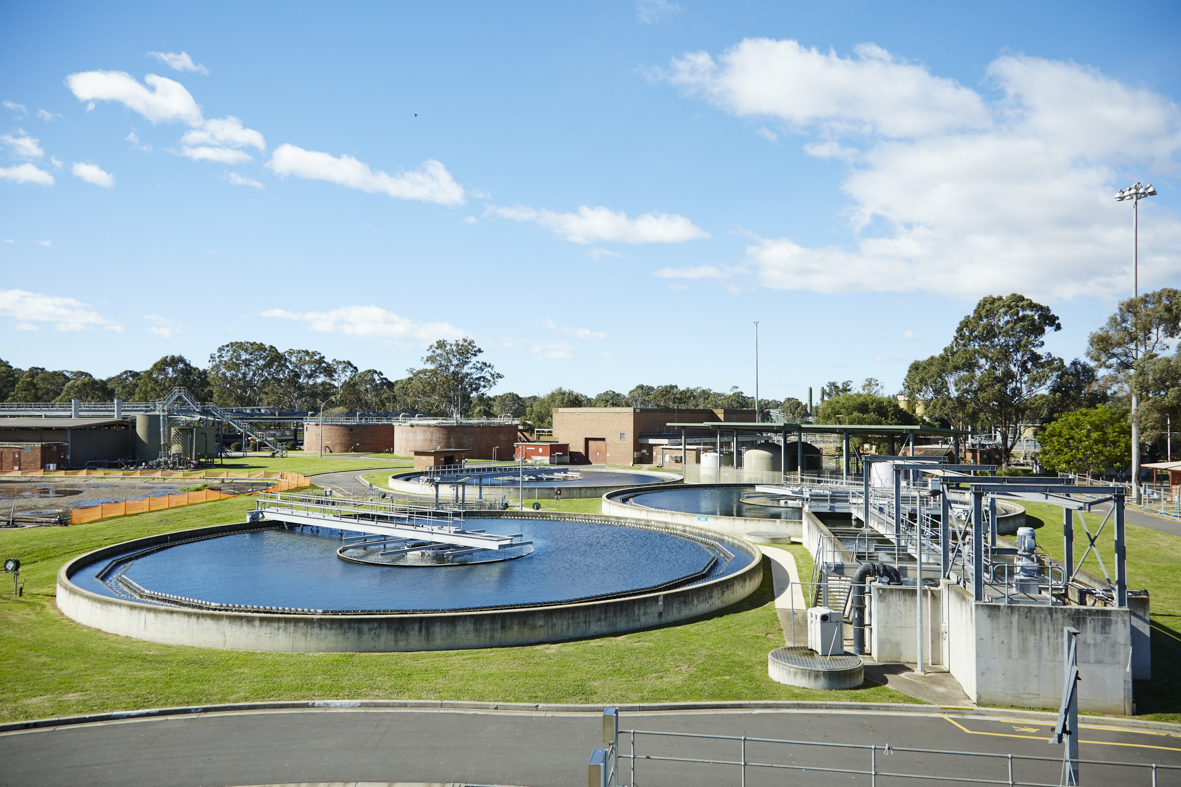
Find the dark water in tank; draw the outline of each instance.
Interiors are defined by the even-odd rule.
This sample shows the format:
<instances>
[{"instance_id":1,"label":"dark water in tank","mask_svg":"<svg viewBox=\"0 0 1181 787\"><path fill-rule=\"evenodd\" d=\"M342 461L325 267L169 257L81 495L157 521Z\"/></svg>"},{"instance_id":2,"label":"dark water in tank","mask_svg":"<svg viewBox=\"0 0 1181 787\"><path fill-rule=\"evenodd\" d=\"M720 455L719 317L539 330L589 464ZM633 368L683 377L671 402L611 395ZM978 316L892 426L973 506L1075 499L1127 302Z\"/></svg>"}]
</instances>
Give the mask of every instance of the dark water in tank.
<instances>
[{"instance_id":1,"label":"dark water in tank","mask_svg":"<svg viewBox=\"0 0 1181 787\"><path fill-rule=\"evenodd\" d=\"M744 504L741 497L753 494L755 487L699 488L687 486L675 489L637 493L629 496L625 502L629 504L685 513L706 515L789 520L799 520L800 514L798 508L794 511L784 508Z\"/></svg>"},{"instance_id":2,"label":"dark water in tank","mask_svg":"<svg viewBox=\"0 0 1181 787\"><path fill-rule=\"evenodd\" d=\"M331 610L439 610L561 601L636 590L672 581L701 570L719 553L696 542L665 534L617 526L561 521L496 519L467 519L467 528L505 534L521 532L534 542L535 551L529 556L502 562L450 567L392 567L360 565L339 560L335 552L342 543L339 530L273 530L227 536L178 546L138 559L125 574L146 589L219 603ZM81 588L106 595L115 594L95 577L107 560L81 570L72 580ZM732 573L749 564L749 556L736 550L732 562L716 576Z\"/></svg>"},{"instance_id":3,"label":"dark water in tank","mask_svg":"<svg viewBox=\"0 0 1181 787\"><path fill-rule=\"evenodd\" d=\"M484 488L516 487L520 484L527 488L544 487L549 488L601 486L621 487L668 481L652 474L622 472L585 472L579 478L565 479L538 479L535 472L526 467L523 482L512 468L506 468L504 473L489 474L481 473ZM470 492L478 487L477 475L449 474L431 476L444 484L455 484L456 480L466 478ZM551 466L545 473L561 473L567 470L562 466ZM399 480L412 482L417 480L420 474L411 474ZM572 468L570 472L579 472Z\"/></svg>"}]
</instances>

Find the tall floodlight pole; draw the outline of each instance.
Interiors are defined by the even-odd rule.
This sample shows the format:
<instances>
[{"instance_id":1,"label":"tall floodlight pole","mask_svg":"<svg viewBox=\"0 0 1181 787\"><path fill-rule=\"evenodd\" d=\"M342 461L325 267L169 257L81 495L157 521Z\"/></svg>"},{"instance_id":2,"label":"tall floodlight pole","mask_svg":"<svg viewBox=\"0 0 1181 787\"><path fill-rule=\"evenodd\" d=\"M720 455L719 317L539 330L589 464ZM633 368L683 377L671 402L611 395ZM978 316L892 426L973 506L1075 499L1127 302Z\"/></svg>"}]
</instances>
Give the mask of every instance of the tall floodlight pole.
<instances>
[{"instance_id":1,"label":"tall floodlight pole","mask_svg":"<svg viewBox=\"0 0 1181 787\"><path fill-rule=\"evenodd\" d=\"M1133 231L1134 239L1133 250L1134 298L1138 298L1138 203L1141 199L1158 194L1151 184L1145 187L1138 183L1117 193L1115 197L1117 201L1131 200L1133 204ZM1132 472L1133 500L1136 505L1141 504L1141 497L1139 483L1140 462L1139 449L1139 431L1137 418L1138 398L1135 386L1135 372L1133 368L1133 383L1131 392L1132 444ZM1138 337L1136 333L1138 326L1133 322L1133 366L1138 355Z\"/></svg>"},{"instance_id":2,"label":"tall floodlight pole","mask_svg":"<svg viewBox=\"0 0 1181 787\"><path fill-rule=\"evenodd\" d=\"M755 422L760 423L759 406L759 369L758 346L758 331L759 321L754 321L755 329Z\"/></svg>"}]
</instances>

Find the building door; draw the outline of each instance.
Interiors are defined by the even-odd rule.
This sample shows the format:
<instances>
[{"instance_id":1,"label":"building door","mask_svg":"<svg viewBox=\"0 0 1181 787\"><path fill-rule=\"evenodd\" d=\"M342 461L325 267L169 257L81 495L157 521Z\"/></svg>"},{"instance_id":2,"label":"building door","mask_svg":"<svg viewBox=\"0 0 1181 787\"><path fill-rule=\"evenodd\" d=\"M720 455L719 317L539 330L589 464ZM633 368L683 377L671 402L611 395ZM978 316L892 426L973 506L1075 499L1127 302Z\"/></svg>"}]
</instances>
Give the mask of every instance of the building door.
<instances>
[{"instance_id":1,"label":"building door","mask_svg":"<svg viewBox=\"0 0 1181 787\"><path fill-rule=\"evenodd\" d=\"M606 442L605 438L586 438L586 454L591 464L607 464L607 459Z\"/></svg>"},{"instance_id":2,"label":"building door","mask_svg":"<svg viewBox=\"0 0 1181 787\"><path fill-rule=\"evenodd\" d=\"M18 450L13 452L12 471L21 471L21 457L22 451Z\"/></svg>"}]
</instances>

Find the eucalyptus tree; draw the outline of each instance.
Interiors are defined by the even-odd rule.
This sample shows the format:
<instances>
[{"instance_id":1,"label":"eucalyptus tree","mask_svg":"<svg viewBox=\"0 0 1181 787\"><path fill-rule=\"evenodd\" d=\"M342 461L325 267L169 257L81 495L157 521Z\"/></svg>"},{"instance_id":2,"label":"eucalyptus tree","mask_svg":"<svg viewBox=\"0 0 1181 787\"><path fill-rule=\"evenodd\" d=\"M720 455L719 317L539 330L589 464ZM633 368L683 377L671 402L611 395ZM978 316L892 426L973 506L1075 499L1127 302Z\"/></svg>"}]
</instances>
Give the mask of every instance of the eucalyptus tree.
<instances>
[{"instance_id":1,"label":"eucalyptus tree","mask_svg":"<svg viewBox=\"0 0 1181 787\"><path fill-rule=\"evenodd\" d=\"M284 380L288 373L288 359L272 345L247 341L234 341L221 346L211 355L208 375L215 404L227 407L239 407L256 406L264 403L264 395Z\"/></svg>"},{"instance_id":2,"label":"eucalyptus tree","mask_svg":"<svg viewBox=\"0 0 1181 787\"><path fill-rule=\"evenodd\" d=\"M134 399L138 401L155 401L166 397L174 387L184 387L197 401L208 401L211 395L208 374L204 369L194 366L182 355L169 355L161 358L144 372L139 379Z\"/></svg>"},{"instance_id":3,"label":"eucalyptus tree","mask_svg":"<svg viewBox=\"0 0 1181 787\"><path fill-rule=\"evenodd\" d=\"M974 422L991 424L1000 434L1004 461L1008 463L1013 449L1021 435L1021 425L1041 418L1046 403L1042 395L1053 385L1065 367L1062 360L1043 350L1046 333L1061 330L1060 321L1049 308L1019 294L1004 296L986 296L979 301L972 313L961 320L951 342L941 354L911 365L904 390L924 405L924 414L947 418L957 425Z\"/></svg>"},{"instance_id":4,"label":"eucalyptus tree","mask_svg":"<svg viewBox=\"0 0 1181 787\"><path fill-rule=\"evenodd\" d=\"M503 376L488 363L477 359L483 352L470 337L453 341L439 340L430 346L422 361L427 365L421 370L410 369L415 396L427 411L459 419L470 407L473 397L487 393Z\"/></svg>"}]
</instances>

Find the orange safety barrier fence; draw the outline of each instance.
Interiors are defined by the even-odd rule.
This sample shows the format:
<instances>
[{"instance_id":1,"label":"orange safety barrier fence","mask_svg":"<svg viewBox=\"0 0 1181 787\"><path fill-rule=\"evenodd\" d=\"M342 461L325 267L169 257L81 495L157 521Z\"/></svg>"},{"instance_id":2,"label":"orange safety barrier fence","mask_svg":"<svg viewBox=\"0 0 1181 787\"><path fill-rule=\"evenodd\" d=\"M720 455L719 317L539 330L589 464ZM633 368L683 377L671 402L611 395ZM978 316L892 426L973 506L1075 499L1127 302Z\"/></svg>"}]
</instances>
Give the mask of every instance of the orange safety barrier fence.
<instances>
[{"instance_id":1,"label":"orange safety barrier fence","mask_svg":"<svg viewBox=\"0 0 1181 787\"><path fill-rule=\"evenodd\" d=\"M71 524L76 525L112 517L129 515L248 495L244 493L235 495L207 489L203 490L115 503L107 503L85 508L76 508L71 511ZM264 492L282 492L311 486L311 480L303 475L287 472L264 474L259 473L239 474L230 474L226 471L219 474L219 478L242 478L247 479L276 478L276 482ZM39 471L28 471L31 474Z\"/></svg>"}]
</instances>

